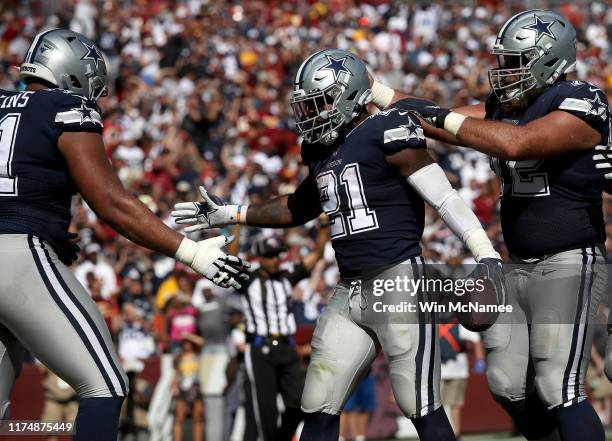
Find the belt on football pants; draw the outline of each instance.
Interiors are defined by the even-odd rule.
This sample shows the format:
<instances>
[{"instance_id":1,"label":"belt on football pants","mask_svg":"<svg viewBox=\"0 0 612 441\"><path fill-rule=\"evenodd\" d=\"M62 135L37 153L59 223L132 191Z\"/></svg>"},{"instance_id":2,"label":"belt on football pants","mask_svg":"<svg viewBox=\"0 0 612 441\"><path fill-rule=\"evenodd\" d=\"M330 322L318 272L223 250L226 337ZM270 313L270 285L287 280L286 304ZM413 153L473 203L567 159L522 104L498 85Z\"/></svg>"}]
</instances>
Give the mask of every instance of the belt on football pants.
<instances>
[{"instance_id":1,"label":"belt on football pants","mask_svg":"<svg viewBox=\"0 0 612 441\"><path fill-rule=\"evenodd\" d=\"M291 335L266 336L251 334L247 334L246 341L254 346L258 347L267 346L277 346L281 344L295 346L295 338Z\"/></svg>"}]
</instances>

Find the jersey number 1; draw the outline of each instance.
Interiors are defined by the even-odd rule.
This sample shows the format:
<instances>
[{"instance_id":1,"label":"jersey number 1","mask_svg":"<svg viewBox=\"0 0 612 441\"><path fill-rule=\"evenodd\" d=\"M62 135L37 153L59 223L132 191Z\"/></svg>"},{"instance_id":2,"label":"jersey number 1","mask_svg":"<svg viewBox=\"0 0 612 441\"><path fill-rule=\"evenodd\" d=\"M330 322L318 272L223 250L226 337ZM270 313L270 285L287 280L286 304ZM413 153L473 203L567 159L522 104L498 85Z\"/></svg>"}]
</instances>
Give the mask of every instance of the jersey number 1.
<instances>
[{"instance_id":1,"label":"jersey number 1","mask_svg":"<svg viewBox=\"0 0 612 441\"><path fill-rule=\"evenodd\" d=\"M0 196L17 196L17 178L12 175L11 164L13 156L16 137L21 114L15 113L11 113L4 116L0 121Z\"/></svg>"},{"instance_id":2,"label":"jersey number 1","mask_svg":"<svg viewBox=\"0 0 612 441\"><path fill-rule=\"evenodd\" d=\"M334 171L330 170L318 175L317 180L322 206L324 210L330 219L331 230L330 235L333 240L347 235L347 226L350 234L355 234L379 228L375 210L368 208L358 164L352 163L346 165L341 172L339 182ZM341 204L339 194L340 185L344 186L348 199L351 214L346 219L341 210Z\"/></svg>"}]
</instances>

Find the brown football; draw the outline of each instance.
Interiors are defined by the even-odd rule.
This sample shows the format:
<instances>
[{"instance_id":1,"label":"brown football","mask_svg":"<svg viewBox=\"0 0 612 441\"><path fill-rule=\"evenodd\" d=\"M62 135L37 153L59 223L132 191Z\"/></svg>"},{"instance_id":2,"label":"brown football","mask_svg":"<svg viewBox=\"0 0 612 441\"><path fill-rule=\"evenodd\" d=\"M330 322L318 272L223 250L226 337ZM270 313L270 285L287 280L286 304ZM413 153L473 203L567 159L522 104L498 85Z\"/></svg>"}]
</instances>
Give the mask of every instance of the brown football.
<instances>
[{"instance_id":1,"label":"brown football","mask_svg":"<svg viewBox=\"0 0 612 441\"><path fill-rule=\"evenodd\" d=\"M499 314L496 292L494 285L489 279L477 279L477 282L481 283L482 290L473 290L461 296L454 297L454 301L458 304L453 307L457 309L455 312L457 319L463 326L472 331L481 332L492 326L495 322Z\"/></svg>"}]
</instances>

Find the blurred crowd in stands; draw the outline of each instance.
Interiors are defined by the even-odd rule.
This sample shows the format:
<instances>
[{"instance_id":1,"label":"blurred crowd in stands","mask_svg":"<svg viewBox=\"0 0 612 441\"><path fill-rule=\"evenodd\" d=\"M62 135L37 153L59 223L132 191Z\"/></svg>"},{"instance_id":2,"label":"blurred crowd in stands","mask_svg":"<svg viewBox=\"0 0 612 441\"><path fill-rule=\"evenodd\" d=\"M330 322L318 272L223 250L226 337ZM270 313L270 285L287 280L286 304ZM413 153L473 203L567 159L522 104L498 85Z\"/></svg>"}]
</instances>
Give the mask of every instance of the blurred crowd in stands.
<instances>
[{"instance_id":1,"label":"blurred crowd in stands","mask_svg":"<svg viewBox=\"0 0 612 441\"><path fill-rule=\"evenodd\" d=\"M198 200L197 185L234 204L254 203L292 190L305 175L289 102L293 77L300 63L312 52L330 46L354 51L366 61L374 74L386 84L433 100L444 106L457 106L485 99L490 90L486 71L496 60L488 53L504 20L526 7L551 7L568 17L578 31L577 77L598 85L612 98L611 36L612 10L605 2L476 1L446 2L358 1L344 0L244 1L188 0L184 1L60 0L47 2L7 0L0 4L0 88L19 88L17 69L34 34L50 27L71 27L96 41L107 59L111 93L100 101L104 122L104 137L107 153L123 184L169 225L178 228L168 214L175 202ZM72 230L80 234L81 256L72 268L100 307L117 344L120 357L127 362L138 362L158 353L183 351L185 335L200 334L204 345L240 341L233 331L239 328L240 309L231 292L219 289L173 261L131 244L98 219L82 199L74 197ZM463 198L470 203L498 249L505 255L497 202L499 183L490 170L486 155L430 141L429 146ZM313 325L338 278L331 247L310 276L295 291L298 325ZM471 259L454 235L428 210L423 246L427 261L457 263ZM313 245L317 223L285 231L262 231L243 227L240 233L240 253L246 256L253 237L262 234L282 235L288 247L287 262L307 253ZM206 306L222 297L226 327L209 329ZM608 199L604 210L611 229L612 205ZM608 255L612 257L612 242L608 240Z\"/></svg>"}]
</instances>

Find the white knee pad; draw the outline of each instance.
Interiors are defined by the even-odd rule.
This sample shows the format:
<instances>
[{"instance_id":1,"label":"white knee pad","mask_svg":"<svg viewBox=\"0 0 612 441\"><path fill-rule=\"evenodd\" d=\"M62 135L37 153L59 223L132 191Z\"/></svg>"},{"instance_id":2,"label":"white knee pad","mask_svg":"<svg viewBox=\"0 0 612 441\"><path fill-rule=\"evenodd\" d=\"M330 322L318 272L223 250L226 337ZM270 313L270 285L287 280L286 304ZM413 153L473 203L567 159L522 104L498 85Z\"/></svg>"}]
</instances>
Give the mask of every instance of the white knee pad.
<instances>
[{"instance_id":1,"label":"white knee pad","mask_svg":"<svg viewBox=\"0 0 612 441\"><path fill-rule=\"evenodd\" d=\"M396 403L402 412L406 417L410 419L417 418L424 416L420 414L421 409L416 409L416 401L414 398L414 394L410 394L412 396L407 396L408 394L402 394L402 397L395 394Z\"/></svg>"},{"instance_id":2,"label":"white knee pad","mask_svg":"<svg viewBox=\"0 0 612 441\"><path fill-rule=\"evenodd\" d=\"M525 391L522 384L517 380L519 379L514 380L503 370L499 367L495 366L490 366L487 370L487 381L489 389L495 400L499 402L508 401L516 401L525 397Z\"/></svg>"},{"instance_id":3,"label":"white knee pad","mask_svg":"<svg viewBox=\"0 0 612 441\"><path fill-rule=\"evenodd\" d=\"M563 404L563 380L564 372L556 372L552 370L543 375L536 375L535 384L536 389L544 405L549 409L559 406ZM577 398L586 398L583 385L580 388L580 394Z\"/></svg>"},{"instance_id":4,"label":"white knee pad","mask_svg":"<svg viewBox=\"0 0 612 441\"><path fill-rule=\"evenodd\" d=\"M390 364L390 379L396 403L404 415L408 418L417 418L423 416L427 411L434 397L425 396L422 393L421 400L421 408L417 408L417 401L416 397L417 393L415 382L407 372L399 370L400 363L397 363L395 367L392 361ZM433 388L439 389L439 384ZM434 406L440 404L434 402Z\"/></svg>"},{"instance_id":5,"label":"white knee pad","mask_svg":"<svg viewBox=\"0 0 612 441\"><path fill-rule=\"evenodd\" d=\"M312 413L319 412L336 415L340 413L343 403L337 401L342 397L334 397L333 389L335 386L332 382L333 377L324 363L319 361L312 361L308 368L307 377L302 394L301 405L302 410L306 413Z\"/></svg>"}]
</instances>

